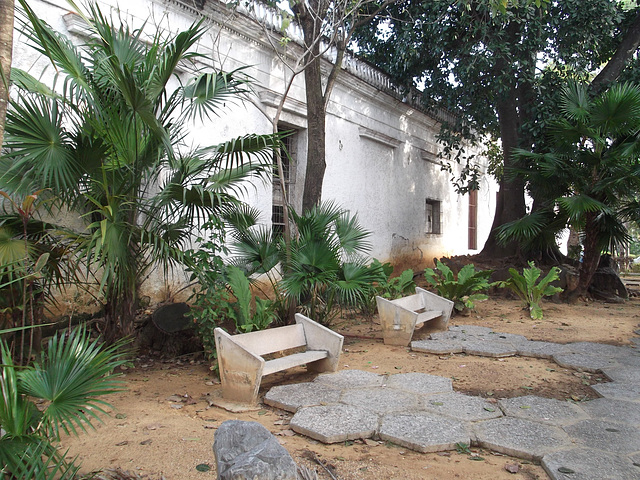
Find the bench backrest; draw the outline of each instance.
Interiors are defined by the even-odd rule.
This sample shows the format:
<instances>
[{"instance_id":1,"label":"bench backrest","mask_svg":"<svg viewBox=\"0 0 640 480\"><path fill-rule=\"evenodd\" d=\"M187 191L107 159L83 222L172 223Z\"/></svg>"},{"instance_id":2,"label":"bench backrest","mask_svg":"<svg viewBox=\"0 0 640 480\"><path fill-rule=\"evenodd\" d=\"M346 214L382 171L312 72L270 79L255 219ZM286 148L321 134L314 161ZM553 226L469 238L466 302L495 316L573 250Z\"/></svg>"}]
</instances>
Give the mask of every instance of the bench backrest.
<instances>
[{"instance_id":1,"label":"bench backrest","mask_svg":"<svg viewBox=\"0 0 640 480\"><path fill-rule=\"evenodd\" d=\"M274 328L231 336L233 341L247 350L259 356L284 350L300 347L306 345L306 339L303 325L298 324L287 326Z\"/></svg>"},{"instance_id":2,"label":"bench backrest","mask_svg":"<svg viewBox=\"0 0 640 480\"><path fill-rule=\"evenodd\" d=\"M408 310L415 311L422 309L424 307L422 298L419 294L411 295L390 301L394 304L404 308Z\"/></svg>"}]
</instances>

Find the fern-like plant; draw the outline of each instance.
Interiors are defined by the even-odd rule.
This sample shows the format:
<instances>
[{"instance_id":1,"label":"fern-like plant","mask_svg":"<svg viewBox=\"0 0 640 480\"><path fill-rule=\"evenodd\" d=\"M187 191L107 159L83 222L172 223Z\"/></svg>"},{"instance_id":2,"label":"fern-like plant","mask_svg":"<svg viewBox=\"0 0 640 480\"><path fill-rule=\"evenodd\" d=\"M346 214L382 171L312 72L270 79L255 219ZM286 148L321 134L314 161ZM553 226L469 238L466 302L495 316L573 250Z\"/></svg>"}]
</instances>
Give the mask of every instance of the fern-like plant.
<instances>
[{"instance_id":1,"label":"fern-like plant","mask_svg":"<svg viewBox=\"0 0 640 480\"><path fill-rule=\"evenodd\" d=\"M436 288L439 295L454 302L454 307L456 311L471 310L475 308L475 302L488 299L488 295L485 292L494 284L489 282L488 280L492 272L491 270L482 271L476 271L473 264L468 264L461 268L457 276L453 272L450 268L441 262L437 260L436 269L426 268L424 274L427 281Z\"/></svg>"},{"instance_id":2,"label":"fern-like plant","mask_svg":"<svg viewBox=\"0 0 640 480\"><path fill-rule=\"evenodd\" d=\"M242 333L246 333L256 330L264 330L275 320L276 316L273 303L271 300L255 297L255 307L253 315L251 311L251 305L253 297L249 280L240 268L233 266L227 266L227 281L230 289L237 301L232 304L232 315L236 324L238 331Z\"/></svg>"},{"instance_id":3,"label":"fern-like plant","mask_svg":"<svg viewBox=\"0 0 640 480\"><path fill-rule=\"evenodd\" d=\"M541 274L541 270L536 267L533 261L529 261L529 268L524 268L522 274L513 268L508 269L511 276L507 281L498 282L498 286L502 288L508 288L516 294L523 302L523 308L528 308L532 319L540 321L543 317L543 312L540 303L543 297L550 296L563 291L562 288L551 285L551 283L559 278L560 269L554 266L543 279L536 283Z\"/></svg>"}]
</instances>

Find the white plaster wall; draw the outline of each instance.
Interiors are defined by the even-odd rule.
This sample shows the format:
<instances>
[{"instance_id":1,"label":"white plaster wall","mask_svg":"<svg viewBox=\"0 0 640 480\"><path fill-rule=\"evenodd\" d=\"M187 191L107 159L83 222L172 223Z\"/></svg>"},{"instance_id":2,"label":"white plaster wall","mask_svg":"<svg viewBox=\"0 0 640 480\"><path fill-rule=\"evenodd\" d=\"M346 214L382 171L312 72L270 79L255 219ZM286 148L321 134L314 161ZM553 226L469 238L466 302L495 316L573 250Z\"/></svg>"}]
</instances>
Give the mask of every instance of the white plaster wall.
<instances>
[{"instance_id":1,"label":"white plaster wall","mask_svg":"<svg viewBox=\"0 0 640 480\"><path fill-rule=\"evenodd\" d=\"M433 156L439 150L435 139L439 126L434 119L388 95L347 72L342 72L332 96L327 117L327 168L323 186L323 199L335 201L358 216L363 226L372 232L372 257L408 264L427 265L436 256L473 253L467 249L468 197L456 194L449 181L449 175L433 162L423 159L428 152ZM254 90L278 95L282 93L287 71L271 51L259 26L250 23L243 17L237 20L222 18L208 20L209 30L199 42L198 51L207 55L201 66L214 66L228 71L247 66L245 72L255 79ZM271 104L260 102L257 94L250 101L229 103L221 116L190 126L190 146L215 144L248 133L266 133L272 130L271 122L261 111L273 116L275 110ZM158 28L167 28L174 32L187 28L195 18L189 10L181 10L170 2L143 0L133 1L101 0L99 4L106 13L120 6L122 15L140 27L145 21L151 34ZM299 206L306 164L306 125L303 75L299 75L294 82L281 121L300 129L295 204ZM497 185L491 178L483 177L478 198L478 249L482 248L492 224ZM52 69L45 61L26 48L24 38L17 34L14 48L14 65L29 71L36 76L45 71L44 80L51 81ZM70 10L65 0L35 0L30 3L38 15L60 31L68 33L62 16ZM262 222L270 224L272 200L271 184L257 182L247 187L244 200L263 211ZM426 198L441 201L441 234L424 234ZM158 276L148 284L157 295L166 295L165 280ZM180 282L183 277L179 273L171 282Z\"/></svg>"}]
</instances>

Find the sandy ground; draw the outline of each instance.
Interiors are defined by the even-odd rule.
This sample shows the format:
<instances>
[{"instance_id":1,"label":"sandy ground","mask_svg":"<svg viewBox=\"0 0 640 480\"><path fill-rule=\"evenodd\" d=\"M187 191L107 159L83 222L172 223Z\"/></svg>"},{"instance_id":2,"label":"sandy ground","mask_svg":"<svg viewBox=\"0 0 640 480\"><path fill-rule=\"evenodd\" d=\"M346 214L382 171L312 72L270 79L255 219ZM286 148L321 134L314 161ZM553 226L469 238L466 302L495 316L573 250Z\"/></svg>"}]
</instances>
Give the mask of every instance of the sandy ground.
<instances>
[{"instance_id":1,"label":"sandy ground","mask_svg":"<svg viewBox=\"0 0 640 480\"><path fill-rule=\"evenodd\" d=\"M114 408L95 431L62 440L69 457L78 456L85 472L117 468L137 474L142 478L175 480L216 478L212 446L216 429L225 419L256 420L272 432L297 461L317 470L320 480L333 478L325 469L331 470L333 477L344 480L361 479L499 480L503 479L528 480L549 478L541 467L528 462L471 447L473 454L454 452L421 454L390 444L372 441L325 445L295 433L287 426L292 414L265 406L253 412L234 414L210 405L208 399L219 386L206 364L192 357L169 360L139 356L134 366L122 372L127 390L108 399ZM550 361L515 357L497 359L458 355L441 356L412 352L407 348L386 346L382 343L376 319L351 318L336 321L333 328L346 336L340 368L369 370L380 373L421 372L451 377L455 390L482 396L490 400L531 394L580 402L597 397L588 385L607 380L600 375L583 374L562 368ZM545 320L533 322L515 300L493 299L478 304L477 310L467 317L453 317L451 324L489 326L500 332L522 334L531 339L559 342L590 341L626 345L640 325L640 300L634 298L622 305L591 302L574 305L544 303ZM301 368L266 377L261 390L262 395L273 385L308 381L314 378ZM195 468L203 463L212 467L208 472L200 472ZM417 338L429 332L417 332Z\"/></svg>"}]
</instances>

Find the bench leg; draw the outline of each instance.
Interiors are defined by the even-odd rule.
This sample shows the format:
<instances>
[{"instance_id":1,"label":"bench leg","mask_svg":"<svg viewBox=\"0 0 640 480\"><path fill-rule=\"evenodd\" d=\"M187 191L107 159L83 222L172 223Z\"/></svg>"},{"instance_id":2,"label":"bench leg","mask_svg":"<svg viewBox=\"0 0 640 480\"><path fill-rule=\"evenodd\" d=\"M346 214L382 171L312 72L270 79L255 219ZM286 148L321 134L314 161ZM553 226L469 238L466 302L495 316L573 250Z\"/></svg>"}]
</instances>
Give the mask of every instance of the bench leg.
<instances>
[{"instance_id":1,"label":"bench leg","mask_svg":"<svg viewBox=\"0 0 640 480\"><path fill-rule=\"evenodd\" d=\"M396 305L390 301L378 296L377 295L376 299L379 316L381 324L384 344L406 346L410 344L415 328L416 322L418 315L417 313L403 308Z\"/></svg>"},{"instance_id":2,"label":"bench leg","mask_svg":"<svg viewBox=\"0 0 640 480\"><path fill-rule=\"evenodd\" d=\"M338 370L339 364L339 360L343 344L344 337L339 334L301 314L297 313L295 316L296 323L303 325L308 350L323 350L328 352L328 357L324 359L307 364L308 371L321 373L322 372L334 372Z\"/></svg>"},{"instance_id":3,"label":"bench leg","mask_svg":"<svg viewBox=\"0 0 640 480\"><path fill-rule=\"evenodd\" d=\"M223 398L230 401L255 405L258 400L258 395L264 368L264 359L245 350L232 341L227 333L220 329L215 328L215 338L222 389Z\"/></svg>"}]
</instances>

